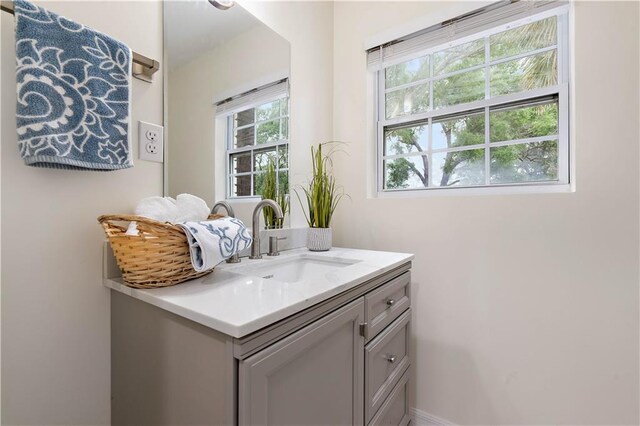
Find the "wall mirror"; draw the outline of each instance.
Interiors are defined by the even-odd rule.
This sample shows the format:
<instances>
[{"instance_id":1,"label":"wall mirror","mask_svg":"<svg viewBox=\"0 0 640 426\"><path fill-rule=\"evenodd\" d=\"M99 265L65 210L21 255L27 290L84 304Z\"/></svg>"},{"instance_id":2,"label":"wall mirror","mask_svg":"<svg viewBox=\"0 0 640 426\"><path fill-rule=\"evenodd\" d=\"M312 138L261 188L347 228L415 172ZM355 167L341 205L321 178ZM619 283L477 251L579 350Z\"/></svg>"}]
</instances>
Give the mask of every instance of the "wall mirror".
<instances>
[{"instance_id":1,"label":"wall mirror","mask_svg":"<svg viewBox=\"0 0 640 426\"><path fill-rule=\"evenodd\" d=\"M186 192L204 198L211 207L216 201L225 200L232 205L237 217L250 224L253 207L262 197L275 199L285 208L289 203L289 83L290 43L238 4L223 11L206 0L168 1L164 2L165 66L165 195L172 196ZM284 224L267 215L263 218L264 226L269 228L285 226L290 222L286 214Z\"/></svg>"}]
</instances>

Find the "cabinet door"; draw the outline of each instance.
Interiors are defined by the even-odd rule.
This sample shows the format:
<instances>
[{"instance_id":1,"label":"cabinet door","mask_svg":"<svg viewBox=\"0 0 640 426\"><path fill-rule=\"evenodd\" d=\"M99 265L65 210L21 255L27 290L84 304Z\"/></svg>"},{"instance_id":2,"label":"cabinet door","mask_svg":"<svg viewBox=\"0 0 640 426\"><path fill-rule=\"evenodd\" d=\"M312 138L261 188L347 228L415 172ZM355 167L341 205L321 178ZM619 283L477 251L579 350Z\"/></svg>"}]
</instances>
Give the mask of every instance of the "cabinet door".
<instances>
[{"instance_id":1,"label":"cabinet door","mask_svg":"<svg viewBox=\"0 0 640 426\"><path fill-rule=\"evenodd\" d=\"M364 304L361 298L324 317L240 363L239 368L239 425L363 425L363 406L364 338L358 332L364 317Z\"/></svg>"}]
</instances>

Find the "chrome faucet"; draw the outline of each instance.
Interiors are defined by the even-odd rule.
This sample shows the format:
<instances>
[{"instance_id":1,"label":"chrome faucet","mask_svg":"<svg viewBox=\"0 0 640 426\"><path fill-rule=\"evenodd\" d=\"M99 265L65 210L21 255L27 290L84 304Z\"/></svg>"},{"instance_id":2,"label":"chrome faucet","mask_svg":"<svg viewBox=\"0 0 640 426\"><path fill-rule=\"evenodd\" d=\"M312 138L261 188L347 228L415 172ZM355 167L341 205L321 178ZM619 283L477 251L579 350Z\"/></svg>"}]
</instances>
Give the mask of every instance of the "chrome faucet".
<instances>
[{"instance_id":1,"label":"chrome faucet","mask_svg":"<svg viewBox=\"0 0 640 426\"><path fill-rule=\"evenodd\" d=\"M253 242L252 242L250 259L261 259L262 257L260 251L260 243L259 228L260 214L262 209L267 206L272 208L274 210L277 219L282 219L283 215L282 211L279 205L274 201L270 199L264 199L257 204L253 212L252 229L252 234Z\"/></svg>"},{"instance_id":2,"label":"chrome faucet","mask_svg":"<svg viewBox=\"0 0 640 426\"><path fill-rule=\"evenodd\" d=\"M225 209L229 217L234 217L235 219L235 214L233 209L228 202L224 201L220 201L215 203L211 210L211 214L215 213L220 206ZM241 261L237 252L225 261L228 263L238 263Z\"/></svg>"}]
</instances>

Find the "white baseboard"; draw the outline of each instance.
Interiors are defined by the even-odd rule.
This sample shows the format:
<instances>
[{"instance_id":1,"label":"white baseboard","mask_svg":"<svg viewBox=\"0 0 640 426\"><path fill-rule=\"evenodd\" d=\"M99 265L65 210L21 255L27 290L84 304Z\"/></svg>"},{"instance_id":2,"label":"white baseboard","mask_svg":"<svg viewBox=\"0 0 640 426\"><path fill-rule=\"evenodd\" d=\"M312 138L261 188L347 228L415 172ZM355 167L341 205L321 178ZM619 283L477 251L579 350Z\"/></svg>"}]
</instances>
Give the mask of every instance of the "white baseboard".
<instances>
[{"instance_id":1,"label":"white baseboard","mask_svg":"<svg viewBox=\"0 0 640 426\"><path fill-rule=\"evenodd\" d=\"M455 426L455 424L447 420L441 418L429 413L419 410L415 408L410 408L410 414L413 426Z\"/></svg>"}]
</instances>

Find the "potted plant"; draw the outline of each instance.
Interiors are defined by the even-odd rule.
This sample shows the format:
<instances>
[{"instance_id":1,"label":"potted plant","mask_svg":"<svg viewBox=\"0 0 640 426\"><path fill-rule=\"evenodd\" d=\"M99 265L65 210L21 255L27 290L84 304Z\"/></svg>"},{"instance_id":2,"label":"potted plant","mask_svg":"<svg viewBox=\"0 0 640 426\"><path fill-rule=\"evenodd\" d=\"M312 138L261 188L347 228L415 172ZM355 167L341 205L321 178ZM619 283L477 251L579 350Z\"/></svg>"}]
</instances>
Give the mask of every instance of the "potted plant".
<instances>
[{"instance_id":1,"label":"potted plant","mask_svg":"<svg viewBox=\"0 0 640 426\"><path fill-rule=\"evenodd\" d=\"M284 222L284 218L289 210L290 205L286 187L286 183L280 182L280 189L278 186L275 161L273 157L269 157L264 176L262 195L262 199L272 199L279 205L283 214L282 220L277 218L274 211L269 207L265 207L263 210L263 215L266 229L282 229Z\"/></svg>"},{"instance_id":2,"label":"potted plant","mask_svg":"<svg viewBox=\"0 0 640 426\"><path fill-rule=\"evenodd\" d=\"M332 231L330 227L333 214L339 202L345 195L341 187L337 186L330 169L332 165L331 155L332 151L323 154L323 145L321 142L316 150L311 146L312 168L312 178L307 187L301 187L305 196L307 208L305 212L309 228L307 236L307 248L312 251L328 251L332 246ZM304 211L305 207L300 195L295 191Z\"/></svg>"}]
</instances>

